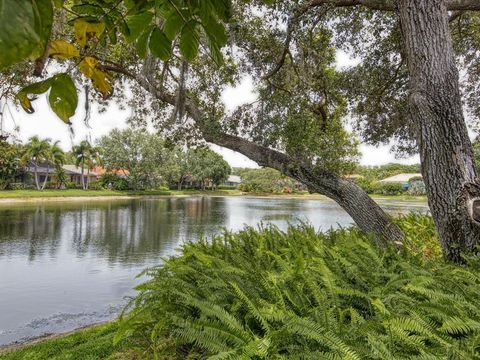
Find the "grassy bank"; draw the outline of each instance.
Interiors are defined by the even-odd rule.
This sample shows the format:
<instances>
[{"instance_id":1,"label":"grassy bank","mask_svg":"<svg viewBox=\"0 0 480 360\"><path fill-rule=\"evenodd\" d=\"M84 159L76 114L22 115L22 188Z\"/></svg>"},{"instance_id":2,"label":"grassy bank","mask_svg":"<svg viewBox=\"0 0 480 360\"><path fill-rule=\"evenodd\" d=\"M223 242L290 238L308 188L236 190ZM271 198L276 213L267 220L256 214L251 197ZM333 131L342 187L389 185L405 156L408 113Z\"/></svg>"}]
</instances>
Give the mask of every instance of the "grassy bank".
<instances>
[{"instance_id":1,"label":"grassy bank","mask_svg":"<svg viewBox=\"0 0 480 360\"><path fill-rule=\"evenodd\" d=\"M262 197L285 198L312 199L328 199L324 196L319 194L301 193L286 194L282 193L244 193L239 190L221 190L215 191L207 190L203 191L197 190L171 190L167 191L163 190L133 191L95 190L68 189L66 190L45 190L41 191L33 190L14 190L0 191L0 201L17 200L25 199L29 200L55 198L77 198L128 197L151 196L190 196L194 195L215 196L239 196ZM426 201L426 197L422 196L392 195L394 196L378 195L372 195L373 198L381 200L418 201Z\"/></svg>"},{"instance_id":2,"label":"grassy bank","mask_svg":"<svg viewBox=\"0 0 480 360\"><path fill-rule=\"evenodd\" d=\"M14 190L0 191L0 199L38 198L72 197L106 197L129 196L139 196L143 195L147 196L152 195L171 195L170 191L153 190L145 191L125 191L103 190L91 190L69 189L63 190L45 190L41 191L35 190Z\"/></svg>"},{"instance_id":3,"label":"grassy bank","mask_svg":"<svg viewBox=\"0 0 480 360\"><path fill-rule=\"evenodd\" d=\"M443 263L431 218L412 215L398 221L406 234L405 244L401 248L391 247L381 251L356 228L318 233L308 226L292 227L285 233L271 227L258 230L250 228L235 234L227 233L214 239L184 246L180 256L167 260L164 266L148 270L150 281L138 287L140 294L132 304L130 314L119 322L39 344L5 355L1 359L213 359L372 359L480 359L480 273L478 265L460 266Z\"/></svg>"},{"instance_id":4,"label":"grassy bank","mask_svg":"<svg viewBox=\"0 0 480 360\"><path fill-rule=\"evenodd\" d=\"M0 350L0 359L5 360L45 360L76 359L87 360L110 359L120 359L125 358L121 344L114 346L113 341L114 335L118 329L118 323L114 322L108 324L96 326L87 329L81 330L65 336L59 336L52 339L43 340L31 345L23 346L18 349Z\"/></svg>"}]
</instances>

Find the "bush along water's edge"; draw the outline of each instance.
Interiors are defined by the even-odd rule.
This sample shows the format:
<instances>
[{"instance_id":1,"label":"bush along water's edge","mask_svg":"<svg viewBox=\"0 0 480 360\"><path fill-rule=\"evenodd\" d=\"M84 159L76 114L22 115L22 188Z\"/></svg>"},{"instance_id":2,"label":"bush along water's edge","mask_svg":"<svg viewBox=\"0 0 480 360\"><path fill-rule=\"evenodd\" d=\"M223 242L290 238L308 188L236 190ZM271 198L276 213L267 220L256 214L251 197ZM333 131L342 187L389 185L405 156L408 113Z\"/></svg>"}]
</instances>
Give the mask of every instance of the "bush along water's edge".
<instances>
[{"instance_id":1,"label":"bush along water's edge","mask_svg":"<svg viewBox=\"0 0 480 360\"><path fill-rule=\"evenodd\" d=\"M248 228L235 234L227 232L209 241L203 240L183 246L181 256L166 260L163 266L146 270L150 280L138 287L139 294L131 303L127 313L120 321L120 329L114 339L124 341L142 358L179 359L480 359L480 272L476 266L462 267L444 263L439 257L438 243L430 219L417 215L411 215L398 221L408 236L403 249L377 250L370 239L355 228L319 233L307 225L291 227L285 233L274 227Z\"/></svg>"}]
</instances>

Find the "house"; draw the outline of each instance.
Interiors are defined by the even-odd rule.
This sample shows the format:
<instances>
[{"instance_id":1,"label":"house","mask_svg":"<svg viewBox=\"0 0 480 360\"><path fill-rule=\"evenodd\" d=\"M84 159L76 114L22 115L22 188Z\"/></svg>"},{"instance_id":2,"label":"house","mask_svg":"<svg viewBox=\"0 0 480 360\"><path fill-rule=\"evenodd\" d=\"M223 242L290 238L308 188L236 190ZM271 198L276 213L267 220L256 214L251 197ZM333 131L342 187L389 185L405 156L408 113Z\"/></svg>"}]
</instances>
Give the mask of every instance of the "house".
<instances>
[{"instance_id":1,"label":"house","mask_svg":"<svg viewBox=\"0 0 480 360\"><path fill-rule=\"evenodd\" d=\"M418 173L403 173L401 174L395 175L384 179L379 181L379 182L384 184L387 183L399 183L403 185L407 190L410 186L410 185L409 181L415 178L422 178L422 174Z\"/></svg>"},{"instance_id":2,"label":"house","mask_svg":"<svg viewBox=\"0 0 480 360\"><path fill-rule=\"evenodd\" d=\"M38 177L38 181L41 185L44 181L47 176L47 182L51 182L55 181L56 177L56 173L55 166L52 164L47 162L43 162L36 164L32 161L29 161L23 169L21 177L19 180L23 183L29 185L35 185L35 170Z\"/></svg>"},{"instance_id":3,"label":"house","mask_svg":"<svg viewBox=\"0 0 480 360\"><path fill-rule=\"evenodd\" d=\"M82 185L82 171L81 167L78 167L74 165L63 165L62 167L70 181L78 185ZM99 176L99 174L91 170L89 171L88 169L84 168L83 172L84 180L85 183L89 182L90 183L98 180Z\"/></svg>"},{"instance_id":4,"label":"house","mask_svg":"<svg viewBox=\"0 0 480 360\"><path fill-rule=\"evenodd\" d=\"M94 172L99 176L101 176L107 173L116 175L120 177L125 177L129 175L129 171L126 169L107 169L101 166L97 166L92 169L93 173Z\"/></svg>"},{"instance_id":5,"label":"house","mask_svg":"<svg viewBox=\"0 0 480 360\"><path fill-rule=\"evenodd\" d=\"M239 187L241 183L241 177L236 175L230 175L226 181L225 180L224 185L231 186Z\"/></svg>"}]
</instances>

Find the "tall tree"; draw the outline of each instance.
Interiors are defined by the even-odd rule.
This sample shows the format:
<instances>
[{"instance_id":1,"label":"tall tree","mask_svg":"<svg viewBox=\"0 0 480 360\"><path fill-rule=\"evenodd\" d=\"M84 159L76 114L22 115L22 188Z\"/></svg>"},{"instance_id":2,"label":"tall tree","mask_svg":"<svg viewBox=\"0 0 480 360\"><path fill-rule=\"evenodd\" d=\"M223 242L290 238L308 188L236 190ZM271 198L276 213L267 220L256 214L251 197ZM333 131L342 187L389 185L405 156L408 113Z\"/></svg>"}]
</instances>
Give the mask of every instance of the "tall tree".
<instances>
[{"instance_id":1,"label":"tall tree","mask_svg":"<svg viewBox=\"0 0 480 360\"><path fill-rule=\"evenodd\" d=\"M447 258L460 262L463 249L477 252L480 245L480 219L473 219L469 208L472 198L480 196L480 183L477 177L474 154L465 122L459 86L459 77L455 62L446 1L430 0L417 1L411 0L398 0L397 3L410 77L409 113L417 128L417 140L420 152L423 176L427 189L430 208L435 220L444 252Z\"/></svg>"},{"instance_id":2,"label":"tall tree","mask_svg":"<svg viewBox=\"0 0 480 360\"><path fill-rule=\"evenodd\" d=\"M15 175L18 170L19 164L19 159L20 155L18 146L9 142L5 139L0 139L0 189L5 189L13 179Z\"/></svg>"},{"instance_id":3,"label":"tall tree","mask_svg":"<svg viewBox=\"0 0 480 360\"><path fill-rule=\"evenodd\" d=\"M352 142L340 124L345 105L336 93L326 97L324 87L335 88L337 80L322 86L322 79L329 80L328 74L333 74L331 48L324 58L320 52L327 49L324 39L328 39L328 33L314 38L318 51L308 51L309 46L303 45L304 51L293 59L286 78L294 80L286 93L277 75L278 84L263 79L261 71L273 65L282 46L278 37L285 25L277 21L283 18L289 7L281 5L278 12L269 19L277 22L273 27L258 16L250 23L264 25L261 30L267 34L262 43L242 43L241 33L231 38L252 56L251 63L237 71L234 66L224 66L217 70L223 59L220 48L228 42L224 26L234 12L230 2L199 2L181 1L181 7L188 10L179 17L178 6L163 2L161 11L156 12L154 23L152 8L159 4L147 1L138 3L124 2L127 13L123 14L106 3L98 14L83 14L84 7L74 7L78 14L70 19L79 27L87 21L92 25L88 37L76 31L74 45L60 40L51 43L48 53L51 57L63 60L72 58L74 66L78 64L80 72L93 81L93 87L105 98L111 96L111 77L104 72L113 72L126 76L139 86L131 86L136 99L130 103L137 105L152 105L152 109L139 109L136 114L146 110L140 120L153 114L165 135L180 141L199 138L240 152L262 165L274 168L305 183L312 190L327 195L339 203L365 232L375 234L380 242L387 240L401 240L403 235L387 214L360 188L351 182L342 178L343 167L334 164L349 164L355 152ZM237 126L234 116L228 116L219 99L222 89L250 70L263 88L262 101L268 102L271 91L276 92L269 107L273 111L263 111L261 105L254 109L256 119L252 120L247 111L242 114L242 123ZM77 100L67 80L67 74L57 74L52 77L22 89L18 95L21 104L29 113L34 111L30 95L42 93L49 89L57 95L51 106L64 121L68 121ZM114 46L112 38L106 39L103 25L107 25L109 33L123 34L121 46ZM124 27L112 27L104 20L107 16L110 24L125 23L131 30L125 34ZM228 54L227 64L236 64L235 53ZM315 59L319 60L319 76L312 76L315 65ZM297 138L305 137L304 144L294 140L297 129L302 131ZM304 66L309 69L304 73L295 71ZM253 51L258 44L265 53ZM164 18L161 27L157 22L157 16ZM239 15L234 22L241 23L245 20ZM65 31L57 31L56 36L65 36ZM200 40L207 40L205 46L200 46ZM116 92L113 96L122 96L124 92ZM110 45L115 47L115 51L108 51ZM101 56L95 52L104 49ZM184 134L177 136L182 127ZM249 122L259 126L248 126ZM305 36L304 44L310 39Z\"/></svg>"},{"instance_id":4,"label":"tall tree","mask_svg":"<svg viewBox=\"0 0 480 360\"><path fill-rule=\"evenodd\" d=\"M59 145L59 141L52 144L48 143L48 147L45 154L47 174L41 187L41 191L45 189L47 182L49 178L50 167L51 163L56 170L57 176L60 171L65 160L63 151Z\"/></svg>"},{"instance_id":5,"label":"tall tree","mask_svg":"<svg viewBox=\"0 0 480 360\"><path fill-rule=\"evenodd\" d=\"M126 176L132 189L154 188L160 186L164 181L165 177L166 165L168 161L169 153L164 146L164 141L159 136L142 131L129 129L122 130L114 129L109 134L104 136L98 141L98 145L102 150L105 167L109 170L127 170L128 174Z\"/></svg>"},{"instance_id":6,"label":"tall tree","mask_svg":"<svg viewBox=\"0 0 480 360\"><path fill-rule=\"evenodd\" d=\"M38 170L39 165L48 163L50 152L51 145L50 144L50 139L45 139L41 140L38 136L34 136L29 139L28 143L24 146L22 158L23 162L27 165L33 165L34 171L34 177L35 183L37 190L41 190L42 186L39 181ZM45 177L48 178L48 172Z\"/></svg>"},{"instance_id":7,"label":"tall tree","mask_svg":"<svg viewBox=\"0 0 480 360\"><path fill-rule=\"evenodd\" d=\"M467 10L480 10L480 2L465 0L453 1L439 0L351 1L316 0L309 5L320 9L326 6L343 7L361 6L374 12L393 12L394 16L379 14L378 18L383 20L377 28L387 25L388 35L378 34L380 44L386 45L375 49L383 51L381 62L375 52L372 57L378 63L370 69L388 68L390 72L384 74L388 81L379 77L380 86L376 88L375 97L364 96L370 103L362 102L359 111L362 115L371 116L377 121L369 124L385 134L385 126L378 126L378 121L389 116L404 124L402 137L411 133L416 141L416 147L420 152L422 171L426 186L430 208L436 224L445 258L455 261L462 261L463 253L477 252L480 244L480 222L472 217L472 200L480 195L480 183L477 176L473 151L464 117L458 72L449 22L459 18ZM475 41L469 41L468 34L460 40L468 43L460 46L467 53L471 52ZM399 59L394 66L384 66L390 63ZM399 128L397 123L391 131L396 132ZM403 106L408 112L398 110ZM478 81L470 76L469 81Z\"/></svg>"},{"instance_id":8,"label":"tall tree","mask_svg":"<svg viewBox=\"0 0 480 360\"><path fill-rule=\"evenodd\" d=\"M235 34L236 26L249 20L251 16L235 18L232 41L251 56L247 67L270 93L274 86L279 94L286 85L272 80L285 67L290 69L290 74L283 73L283 78L291 81L293 72L302 73L309 54L308 47L301 46L302 41L323 41L329 30L334 29L337 41L351 44L356 49L385 45L389 51L381 60L370 62L380 68L388 68L387 77L373 75L385 75L378 71L365 79L371 82L383 83L377 90L364 96L370 100L357 107L358 112L375 108L378 122L368 125L375 127L389 119L389 112L397 111L392 123L402 118L401 104L408 104L410 126L393 126L395 135L414 135L422 157L422 171L425 175L430 204L446 257L455 261L460 261L462 251L475 251L479 241L478 224L471 216L470 201L479 194L471 147L466 131L448 21L461 18L463 11L480 10L480 3L476 0L429 0L418 2L403 0L313 0L303 3L278 1L270 16L270 10L264 10L262 21L276 31L266 31L263 43L247 44L241 34ZM322 164L319 155L300 160L302 144L288 144L288 134L283 133L281 142L257 142L251 126L246 137L239 137L239 128L230 124L218 102L219 89L232 78L232 67L215 77L199 62L192 63L193 76L184 62L170 59L173 52L192 62L199 53L199 40L204 34L211 44L206 56L220 62L219 47L227 42L221 21L227 21L232 12L226 1L220 7L200 5L208 2L182 3L188 11L179 19L177 9L167 6L160 11L165 26L157 27L148 9L155 3L125 3L129 11L127 21L134 31L126 35L127 41L134 42L137 54L142 58L151 53L162 61L147 59L126 64L123 60L133 57L122 56L122 64L115 63L121 50L129 51L128 46L118 50L115 56L99 68L93 56L82 65L83 72L94 81L97 90L105 97L111 95L111 86L102 70L114 71L133 79L154 98L172 106L174 116L167 118L185 126L183 119L186 113L204 139L243 153L261 164L276 168L337 201L354 219L362 229L388 239L401 239L401 233L375 203L352 183L342 179L339 173ZM60 95L50 104L59 116L67 122L77 97L68 99L59 89L71 88L64 73L53 77L19 93L21 104L29 111L33 111L28 95L51 91ZM292 99L301 94L310 103L317 103L318 107L311 109L312 119L331 119L336 107L341 109L328 93L323 97L319 91L301 91L300 84L289 90ZM278 110L276 121L261 121L260 124L276 124L268 129L277 129L281 120L290 123L294 116L309 120L305 113L290 113L288 121L282 112ZM371 28L378 38L372 41L372 31L365 42L359 41L354 31L349 35L337 29L354 29ZM54 56L66 58L80 56L72 48L55 43ZM328 79L329 70L319 65L316 74L308 70L302 79L315 80ZM84 50L89 39L77 33L77 41ZM100 27L91 27L90 39L100 36ZM314 149L315 140L308 138L303 149ZM288 98L273 101L287 110ZM410 85L407 98L406 82L397 81L404 73ZM400 63L392 69L388 65L400 57ZM267 72L255 65L262 59ZM107 13L105 8L98 16L99 23ZM257 134L272 135L263 128ZM155 114L165 110L155 105ZM353 6L361 6L360 10L348 11ZM372 52L371 58L378 59L378 52ZM313 82L306 81L312 90ZM194 79L186 82L187 75ZM201 80L209 79L210 85ZM244 117L248 123L248 113Z\"/></svg>"},{"instance_id":9,"label":"tall tree","mask_svg":"<svg viewBox=\"0 0 480 360\"><path fill-rule=\"evenodd\" d=\"M96 146L91 146L89 150L89 154L87 166L87 177L86 188L88 189L90 186L90 173L96 166L100 166L103 165L102 149L100 147Z\"/></svg>"},{"instance_id":10,"label":"tall tree","mask_svg":"<svg viewBox=\"0 0 480 360\"><path fill-rule=\"evenodd\" d=\"M88 183L85 179L85 169L90 167L89 163L90 164L92 160L91 154L92 146L89 141L83 140L77 145L73 146L72 151L76 159L75 164L76 166L81 168L81 185L84 190L88 189Z\"/></svg>"},{"instance_id":11,"label":"tall tree","mask_svg":"<svg viewBox=\"0 0 480 360\"><path fill-rule=\"evenodd\" d=\"M202 186L202 190L204 190L207 182L211 182L212 190L221 183L227 179L231 172L231 169L229 165L222 156L207 148L200 148L191 151L192 155L193 168L192 169L191 175L201 182Z\"/></svg>"}]
</instances>

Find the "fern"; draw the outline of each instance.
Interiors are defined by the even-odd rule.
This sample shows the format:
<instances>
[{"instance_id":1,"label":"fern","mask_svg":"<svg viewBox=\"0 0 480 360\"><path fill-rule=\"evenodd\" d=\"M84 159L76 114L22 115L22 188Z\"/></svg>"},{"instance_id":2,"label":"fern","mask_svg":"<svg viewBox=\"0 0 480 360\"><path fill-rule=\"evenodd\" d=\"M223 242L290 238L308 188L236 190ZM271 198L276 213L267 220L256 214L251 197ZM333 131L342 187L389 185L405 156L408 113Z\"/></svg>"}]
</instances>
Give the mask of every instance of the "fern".
<instances>
[{"instance_id":1,"label":"fern","mask_svg":"<svg viewBox=\"0 0 480 360\"><path fill-rule=\"evenodd\" d=\"M184 245L179 256L166 260L163 266L149 269L144 273L151 279L138 287L139 294L131 303L123 318L117 339L126 339L144 358L173 359L353 359L480 359L480 272L474 267L463 267L447 264L432 256L436 251L425 251L419 241L409 232L408 250L386 249L380 252L371 241L356 228L317 233L306 223L283 232L274 227L249 228L237 233L226 232L221 236ZM427 228L432 223L416 215L403 220L403 229L415 230L414 221L420 222L422 237L435 234Z\"/></svg>"}]
</instances>

